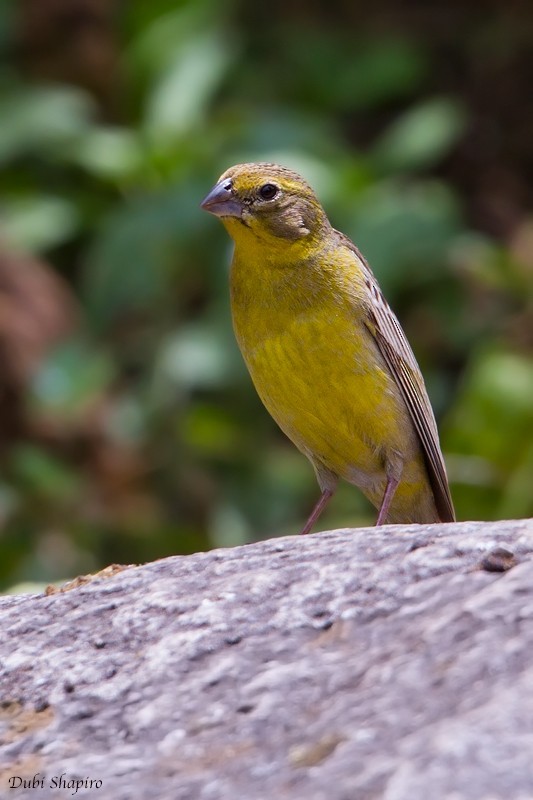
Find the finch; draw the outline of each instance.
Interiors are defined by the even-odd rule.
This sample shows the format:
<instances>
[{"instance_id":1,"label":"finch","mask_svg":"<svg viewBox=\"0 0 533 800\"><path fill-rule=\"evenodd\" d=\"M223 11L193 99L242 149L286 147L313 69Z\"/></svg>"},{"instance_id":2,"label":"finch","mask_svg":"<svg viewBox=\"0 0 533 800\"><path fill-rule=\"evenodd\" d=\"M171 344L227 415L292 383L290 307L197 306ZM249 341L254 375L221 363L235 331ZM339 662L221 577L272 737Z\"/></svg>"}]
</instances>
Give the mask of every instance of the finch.
<instances>
[{"instance_id":1,"label":"finch","mask_svg":"<svg viewBox=\"0 0 533 800\"><path fill-rule=\"evenodd\" d=\"M301 533L309 533L342 479L358 487L378 510L377 524L447 522L455 519L436 423L418 364L398 320L387 303L367 262L352 241L332 227L312 188L297 173L272 163L247 163L229 168L200 205L220 219L235 243L230 282L233 325L240 350L260 398L281 429L312 464L322 493Z\"/></svg>"}]
</instances>

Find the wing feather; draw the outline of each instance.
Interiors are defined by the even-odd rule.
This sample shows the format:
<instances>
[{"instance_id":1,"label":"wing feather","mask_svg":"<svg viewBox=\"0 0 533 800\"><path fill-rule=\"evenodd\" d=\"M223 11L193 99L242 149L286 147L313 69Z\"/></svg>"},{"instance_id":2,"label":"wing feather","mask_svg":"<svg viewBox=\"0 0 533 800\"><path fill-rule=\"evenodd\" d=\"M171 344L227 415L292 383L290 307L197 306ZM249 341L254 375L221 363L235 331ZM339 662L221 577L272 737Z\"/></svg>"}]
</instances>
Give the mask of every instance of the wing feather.
<instances>
[{"instance_id":1,"label":"wing feather","mask_svg":"<svg viewBox=\"0 0 533 800\"><path fill-rule=\"evenodd\" d=\"M368 264L358 249L347 237L339 233L343 241L355 254L362 265L371 300L367 309L368 316L367 327L374 337L388 367L401 392L421 443L437 510L442 521L455 521L455 514L448 484L445 466L440 447L437 425L421 373L415 357L406 337L396 317L385 299Z\"/></svg>"}]
</instances>

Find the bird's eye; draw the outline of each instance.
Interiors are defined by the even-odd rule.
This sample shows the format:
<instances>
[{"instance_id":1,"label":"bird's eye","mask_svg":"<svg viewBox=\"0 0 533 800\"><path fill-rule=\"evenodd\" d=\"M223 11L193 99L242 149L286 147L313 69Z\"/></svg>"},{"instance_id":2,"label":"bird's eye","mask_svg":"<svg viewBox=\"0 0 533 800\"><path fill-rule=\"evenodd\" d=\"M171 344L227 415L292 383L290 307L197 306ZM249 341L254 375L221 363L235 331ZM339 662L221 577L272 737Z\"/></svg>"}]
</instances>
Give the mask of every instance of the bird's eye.
<instances>
[{"instance_id":1,"label":"bird's eye","mask_svg":"<svg viewBox=\"0 0 533 800\"><path fill-rule=\"evenodd\" d=\"M278 191L278 187L271 183L265 183L259 190L259 194L262 199L267 200L271 200L277 195Z\"/></svg>"}]
</instances>

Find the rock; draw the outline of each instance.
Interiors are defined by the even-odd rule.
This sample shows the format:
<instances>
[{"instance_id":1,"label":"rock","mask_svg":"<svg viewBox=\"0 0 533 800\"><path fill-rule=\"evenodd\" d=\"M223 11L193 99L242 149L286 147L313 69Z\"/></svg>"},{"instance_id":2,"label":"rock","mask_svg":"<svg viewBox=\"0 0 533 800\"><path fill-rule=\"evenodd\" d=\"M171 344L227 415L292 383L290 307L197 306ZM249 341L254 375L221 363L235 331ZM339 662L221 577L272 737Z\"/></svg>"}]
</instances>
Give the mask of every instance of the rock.
<instances>
[{"instance_id":1,"label":"rock","mask_svg":"<svg viewBox=\"0 0 533 800\"><path fill-rule=\"evenodd\" d=\"M37 800L75 796L121 800L272 800L280 798L323 800L530 800L533 796L533 521L389 527L338 531L264 541L242 547L162 560L143 566L109 570L93 579L73 582L66 591L36 596L3 597L0 601L0 793L7 798Z\"/></svg>"}]
</instances>

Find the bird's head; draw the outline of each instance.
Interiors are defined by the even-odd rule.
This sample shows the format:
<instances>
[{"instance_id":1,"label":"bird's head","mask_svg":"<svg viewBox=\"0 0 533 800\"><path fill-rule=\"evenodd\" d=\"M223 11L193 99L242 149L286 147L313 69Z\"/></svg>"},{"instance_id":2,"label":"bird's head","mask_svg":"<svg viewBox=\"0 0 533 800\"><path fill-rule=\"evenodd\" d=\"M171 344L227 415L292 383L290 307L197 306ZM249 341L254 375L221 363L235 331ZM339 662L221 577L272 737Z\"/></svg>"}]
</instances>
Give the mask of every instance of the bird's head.
<instances>
[{"instance_id":1,"label":"bird's head","mask_svg":"<svg viewBox=\"0 0 533 800\"><path fill-rule=\"evenodd\" d=\"M201 207L219 217L237 244L250 242L250 238L269 244L277 249L298 243L302 244L321 236L330 224L312 188L296 173L278 165L266 163L249 163L231 167L221 177L215 186L202 202Z\"/></svg>"}]
</instances>

